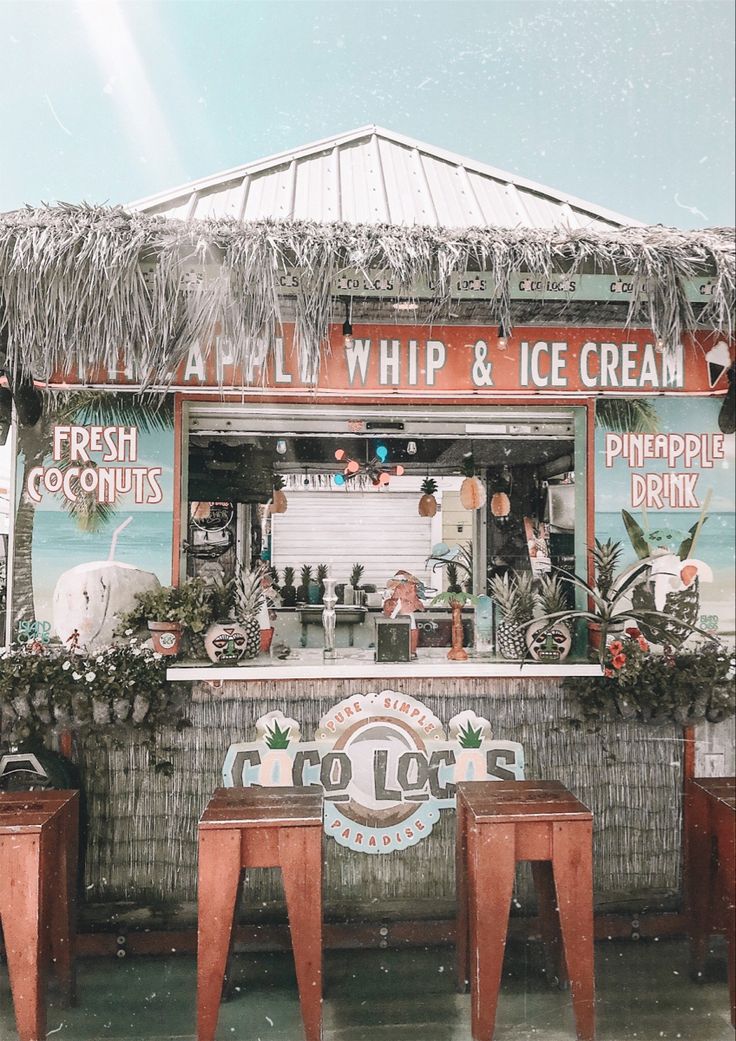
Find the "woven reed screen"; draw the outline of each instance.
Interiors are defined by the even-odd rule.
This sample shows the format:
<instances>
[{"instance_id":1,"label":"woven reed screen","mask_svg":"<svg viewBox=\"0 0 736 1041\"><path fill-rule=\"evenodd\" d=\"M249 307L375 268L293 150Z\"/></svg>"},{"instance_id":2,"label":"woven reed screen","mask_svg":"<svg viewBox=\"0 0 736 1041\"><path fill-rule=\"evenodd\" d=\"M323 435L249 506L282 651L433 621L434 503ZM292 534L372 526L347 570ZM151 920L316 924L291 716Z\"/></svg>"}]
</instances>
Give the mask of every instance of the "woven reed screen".
<instances>
[{"instance_id":1,"label":"woven reed screen","mask_svg":"<svg viewBox=\"0 0 736 1041\"><path fill-rule=\"evenodd\" d=\"M570 704L555 680L482 679L478 680L415 679L382 684L421 699L444 722L467 707L490 719L495 737L519 741L524 745L528 778L558 778L593 810L595 822L595 886L597 906L625 903L627 898L676 893L679 889L682 767L682 732L674 726L654 728L608 723L593 733L569 725ZM160 743L176 769L172 778L157 774L149 767L145 751L136 745L112 750L91 742L81 753L89 803L90 825L87 867L88 899L192 902L196 896L196 822L213 789L221 783L221 765L230 742L253 739L255 720L269 710L279 708L300 721L305 740L311 740L320 715L342 698L372 689L369 681L292 681L275 683L227 683L215 690L204 684L194 686L190 716L194 726L179 734L165 734ZM454 815L446 810L430 838L400 853L372 856L352 852L327 839L326 911L339 916L365 906L407 902L420 912L452 900L454 885ZM249 879L248 902L254 908L281 902L281 890L275 871L255 871ZM522 869L517 884L517 904L523 907L529 897L529 881Z\"/></svg>"}]
</instances>

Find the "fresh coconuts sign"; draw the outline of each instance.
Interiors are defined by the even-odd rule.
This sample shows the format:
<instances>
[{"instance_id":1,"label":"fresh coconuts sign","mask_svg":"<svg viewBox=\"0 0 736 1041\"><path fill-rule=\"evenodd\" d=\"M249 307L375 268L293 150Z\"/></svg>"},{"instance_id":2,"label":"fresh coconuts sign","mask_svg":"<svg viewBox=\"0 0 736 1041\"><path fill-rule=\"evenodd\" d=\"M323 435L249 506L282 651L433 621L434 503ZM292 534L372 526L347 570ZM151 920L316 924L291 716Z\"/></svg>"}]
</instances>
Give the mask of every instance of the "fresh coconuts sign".
<instances>
[{"instance_id":1,"label":"fresh coconuts sign","mask_svg":"<svg viewBox=\"0 0 736 1041\"><path fill-rule=\"evenodd\" d=\"M299 723L278 710L267 713L256 722L256 741L231 744L222 770L225 786L309 786L324 792L324 825L326 834L345 847L370 854L392 853L414 845L429 836L443 809L455 807L455 785L461 780L519 780L524 778L524 754L520 743L493 739L490 722L469 710L452 717L447 728L421 701L389 689L375 693L351 695L322 716L313 741L303 741Z\"/></svg>"}]
</instances>

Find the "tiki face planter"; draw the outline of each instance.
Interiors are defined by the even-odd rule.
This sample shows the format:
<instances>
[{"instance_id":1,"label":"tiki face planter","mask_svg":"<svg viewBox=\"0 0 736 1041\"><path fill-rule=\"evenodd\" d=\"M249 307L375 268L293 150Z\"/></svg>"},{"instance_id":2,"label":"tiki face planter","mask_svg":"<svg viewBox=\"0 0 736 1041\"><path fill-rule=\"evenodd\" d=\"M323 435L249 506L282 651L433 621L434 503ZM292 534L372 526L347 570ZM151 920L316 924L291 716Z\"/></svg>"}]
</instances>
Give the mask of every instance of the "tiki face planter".
<instances>
[{"instance_id":1,"label":"tiki face planter","mask_svg":"<svg viewBox=\"0 0 736 1041\"><path fill-rule=\"evenodd\" d=\"M204 639L205 650L212 663L224 665L237 663L245 654L248 637L246 631L238 622L231 620L224 620L213 623L206 632Z\"/></svg>"}]
</instances>

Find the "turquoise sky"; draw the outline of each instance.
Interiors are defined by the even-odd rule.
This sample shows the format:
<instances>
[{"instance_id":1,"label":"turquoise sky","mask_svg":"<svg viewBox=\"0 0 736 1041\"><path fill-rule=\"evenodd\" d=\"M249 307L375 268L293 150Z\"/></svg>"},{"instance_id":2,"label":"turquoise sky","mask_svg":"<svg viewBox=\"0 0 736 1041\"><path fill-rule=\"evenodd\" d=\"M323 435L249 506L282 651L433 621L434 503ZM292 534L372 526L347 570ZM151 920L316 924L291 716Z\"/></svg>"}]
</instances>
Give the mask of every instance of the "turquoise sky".
<instances>
[{"instance_id":1,"label":"turquoise sky","mask_svg":"<svg viewBox=\"0 0 736 1041\"><path fill-rule=\"evenodd\" d=\"M123 202L366 123L377 123L649 222L693 228L734 223L733 155L734 7L730 0L612 0L480 2L433 0L398 2L225 2L218 0L108 2L5 0L0 3L0 126L0 211L45 200Z\"/></svg>"}]
</instances>

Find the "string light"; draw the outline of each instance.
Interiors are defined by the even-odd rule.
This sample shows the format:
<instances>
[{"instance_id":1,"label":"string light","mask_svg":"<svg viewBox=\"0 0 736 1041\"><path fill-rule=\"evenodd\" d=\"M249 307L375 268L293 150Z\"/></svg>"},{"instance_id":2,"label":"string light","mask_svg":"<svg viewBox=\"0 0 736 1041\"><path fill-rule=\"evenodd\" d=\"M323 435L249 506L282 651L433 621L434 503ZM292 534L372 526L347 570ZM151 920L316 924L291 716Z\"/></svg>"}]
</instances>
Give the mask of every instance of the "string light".
<instances>
[{"instance_id":1,"label":"string light","mask_svg":"<svg viewBox=\"0 0 736 1041\"><path fill-rule=\"evenodd\" d=\"M351 318L350 309L350 299L346 297L345 300L345 319L343 323L342 330L344 347L347 349L352 347L354 343L353 336L353 330L350 318Z\"/></svg>"},{"instance_id":2,"label":"string light","mask_svg":"<svg viewBox=\"0 0 736 1041\"><path fill-rule=\"evenodd\" d=\"M508 346L508 333L504 325L502 323L498 328L497 348L502 351L506 350Z\"/></svg>"}]
</instances>

